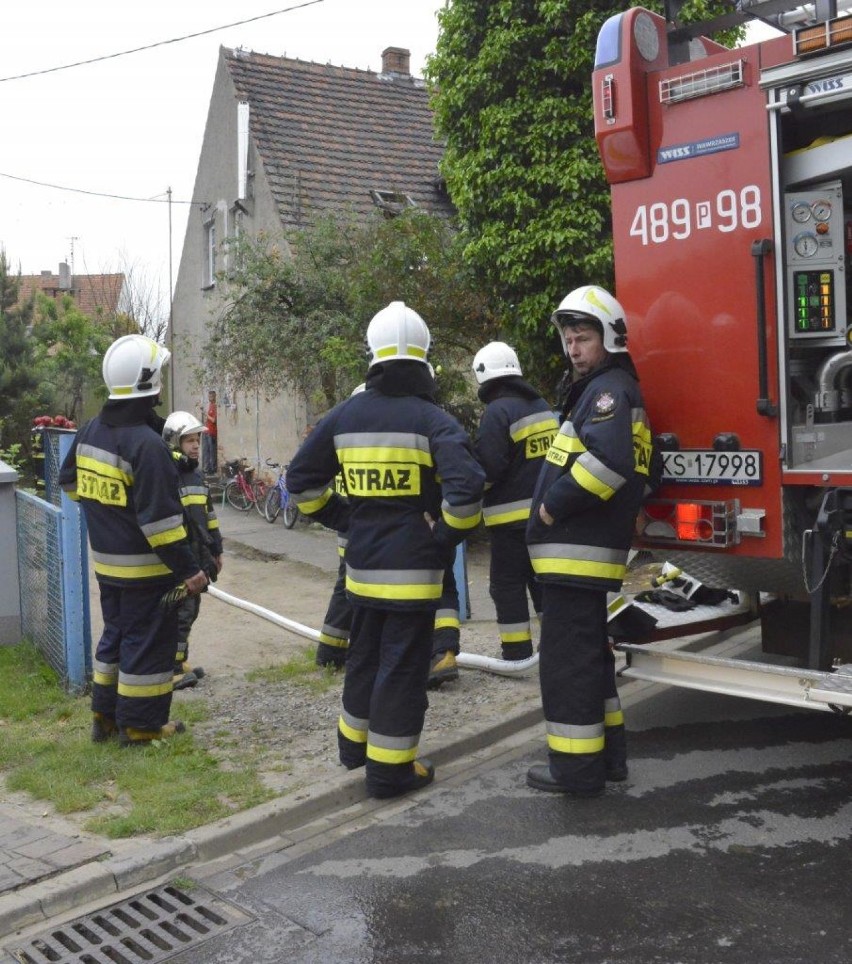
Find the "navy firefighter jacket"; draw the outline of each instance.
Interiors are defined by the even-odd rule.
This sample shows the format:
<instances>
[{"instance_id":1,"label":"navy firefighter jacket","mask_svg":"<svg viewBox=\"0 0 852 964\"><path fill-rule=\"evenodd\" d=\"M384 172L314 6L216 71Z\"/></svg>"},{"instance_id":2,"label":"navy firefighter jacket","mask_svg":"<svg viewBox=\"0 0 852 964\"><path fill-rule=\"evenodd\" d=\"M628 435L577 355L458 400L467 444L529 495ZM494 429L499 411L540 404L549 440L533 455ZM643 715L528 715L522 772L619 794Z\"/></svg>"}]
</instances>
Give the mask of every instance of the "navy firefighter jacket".
<instances>
[{"instance_id":1,"label":"navy firefighter jacket","mask_svg":"<svg viewBox=\"0 0 852 964\"><path fill-rule=\"evenodd\" d=\"M479 398L486 403L474 444L474 451L486 474L486 490L482 501L485 526L507 526L518 528L525 526L530 513L531 500L541 466L559 426L555 415L543 398L519 376L509 376L488 381L479 388Z\"/></svg>"},{"instance_id":2,"label":"navy firefighter jacket","mask_svg":"<svg viewBox=\"0 0 852 964\"><path fill-rule=\"evenodd\" d=\"M652 468L652 435L638 383L628 359L624 368L620 362L612 362L578 381L569 392L564 420L543 463L533 497L533 505L527 529L527 542L533 567L539 579L608 591L619 591L626 572L627 559L638 511L647 492ZM541 502L556 522L549 527L538 517Z\"/></svg>"},{"instance_id":3,"label":"navy firefighter jacket","mask_svg":"<svg viewBox=\"0 0 852 964\"><path fill-rule=\"evenodd\" d=\"M473 455L469 438L457 420L424 395L387 394L372 386L384 384L382 378L368 378L367 389L339 404L318 423L291 461L287 473L287 486L302 512L346 534L346 589L357 604L382 608L434 609L441 595L444 569L452 561L452 549L480 522L483 472ZM426 368L419 362L395 362L373 367L411 374L415 381ZM348 496L344 500L327 481L341 471ZM424 512L437 521L432 531Z\"/></svg>"},{"instance_id":4,"label":"navy firefighter jacket","mask_svg":"<svg viewBox=\"0 0 852 964\"><path fill-rule=\"evenodd\" d=\"M154 429L142 420L127 420L118 406L107 404L101 413L81 427L60 469L59 484L72 500L79 501L84 511L96 577L101 582L122 586L162 585L171 586L195 574L199 567L189 544L178 488L178 472L168 447ZM125 424L109 424L116 419Z\"/></svg>"}]
</instances>

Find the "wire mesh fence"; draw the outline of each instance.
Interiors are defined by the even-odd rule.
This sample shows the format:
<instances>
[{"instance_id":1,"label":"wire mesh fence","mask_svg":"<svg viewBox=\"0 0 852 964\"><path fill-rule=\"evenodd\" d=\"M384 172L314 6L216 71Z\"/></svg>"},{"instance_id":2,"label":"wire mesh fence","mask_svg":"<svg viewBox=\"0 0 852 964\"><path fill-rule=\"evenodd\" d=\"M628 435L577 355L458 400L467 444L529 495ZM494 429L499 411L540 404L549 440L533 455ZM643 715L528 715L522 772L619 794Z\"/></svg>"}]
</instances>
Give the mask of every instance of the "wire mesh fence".
<instances>
[{"instance_id":1,"label":"wire mesh fence","mask_svg":"<svg viewBox=\"0 0 852 964\"><path fill-rule=\"evenodd\" d=\"M71 443L74 433L45 431L45 499L20 489L15 493L16 511L16 528L22 635L33 643L58 674L68 691L81 691L86 686L91 674L90 617L88 599L88 563L85 532L79 508L64 497L58 484L59 467Z\"/></svg>"}]
</instances>

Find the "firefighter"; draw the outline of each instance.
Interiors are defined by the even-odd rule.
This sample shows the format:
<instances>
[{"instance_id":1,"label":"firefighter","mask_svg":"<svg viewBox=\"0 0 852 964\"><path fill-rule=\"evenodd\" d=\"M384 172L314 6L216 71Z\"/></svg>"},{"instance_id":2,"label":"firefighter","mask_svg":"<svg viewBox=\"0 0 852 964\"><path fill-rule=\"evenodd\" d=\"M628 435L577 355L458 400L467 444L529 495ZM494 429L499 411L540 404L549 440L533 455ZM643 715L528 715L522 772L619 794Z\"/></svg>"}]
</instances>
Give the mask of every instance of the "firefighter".
<instances>
[{"instance_id":1,"label":"firefighter","mask_svg":"<svg viewBox=\"0 0 852 964\"><path fill-rule=\"evenodd\" d=\"M638 509L653 481L651 433L635 369L627 350L627 332L623 307L607 292L598 286L584 286L569 293L551 316L574 374L562 414L563 422L547 454L536 485L526 536L533 567L542 584L543 606L540 647L540 681L550 763L530 767L526 783L535 789L591 797L603 793L606 781L627 779L627 763L623 716L615 686L614 663L607 636L607 591L620 592Z\"/></svg>"},{"instance_id":2,"label":"firefighter","mask_svg":"<svg viewBox=\"0 0 852 964\"><path fill-rule=\"evenodd\" d=\"M209 488L204 482L199 467L203 432L208 431L195 416L185 411L177 411L169 414L162 431L162 437L171 450L179 475L179 493L191 542L199 563L211 581L215 581L222 568L222 542L218 520L210 496ZM201 666L192 667L189 662L189 635L200 610L201 596L193 593L180 602L177 607L178 624L173 683L174 691L194 686L207 674Z\"/></svg>"},{"instance_id":3,"label":"firefighter","mask_svg":"<svg viewBox=\"0 0 852 964\"><path fill-rule=\"evenodd\" d=\"M478 395L485 407L474 444L475 453L485 472L486 489L483 501L483 514L491 545L489 592L495 606L501 645L501 655L504 660L524 660L533 654L527 592L537 615L541 613L541 591L531 564L524 536L533 493L541 465L559 426L555 416L548 404L523 378L520 364L514 349L502 342L490 342L475 355L472 367L479 386Z\"/></svg>"},{"instance_id":4,"label":"firefighter","mask_svg":"<svg viewBox=\"0 0 852 964\"><path fill-rule=\"evenodd\" d=\"M171 353L143 335L130 335L117 339L105 352L101 371L110 394L100 413L79 430L61 468L58 481L71 499L79 501L85 517L100 594L104 628L96 649L92 690L93 742L103 742L117 733L123 746L142 746L184 730L181 721L169 722L177 620L176 610L159 605L164 594L183 582L188 593L199 593L208 582L191 549L179 496L177 469L159 433L163 421L153 411L159 400L162 370Z\"/></svg>"},{"instance_id":5,"label":"firefighter","mask_svg":"<svg viewBox=\"0 0 852 964\"><path fill-rule=\"evenodd\" d=\"M376 313L367 328L369 367L365 391L346 399L323 418L297 452L288 469L287 484L301 511L331 528L346 532L346 588L353 612L338 731L339 760L350 770L364 765L368 794L382 799L427 786L435 775L430 761L416 759L428 701L426 693L435 610L441 595L443 572L450 563L454 546L480 522L483 476L462 426L434 402L435 384L426 364L431 338L423 318L399 300ZM328 483L340 469L344 473L348 503Z\"/></svg>"}]
</instances>

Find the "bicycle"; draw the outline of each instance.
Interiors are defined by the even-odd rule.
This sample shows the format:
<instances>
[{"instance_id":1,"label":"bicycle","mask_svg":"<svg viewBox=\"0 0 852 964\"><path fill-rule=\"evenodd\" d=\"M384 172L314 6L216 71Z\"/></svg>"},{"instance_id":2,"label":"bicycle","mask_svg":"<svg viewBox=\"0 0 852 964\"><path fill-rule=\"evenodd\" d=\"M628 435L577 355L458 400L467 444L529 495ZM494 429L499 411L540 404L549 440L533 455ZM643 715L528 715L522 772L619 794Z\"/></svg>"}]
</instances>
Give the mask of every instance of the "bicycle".
<instances>
[{"instance_id":1,"label":"bicycle","mask_svg":"<svg viewBox=\"0 0 852 964\"><path fill-rule=\"evenodd\" d=\"M266 497L264 508L264 514L267 521L271 523L275 522L279 514L283 511L283 521L286 529L293 529L299 517L299 511L298 507L291 497L286 487L286 466L282 466L278 463L267 461L267 466L280 469L275 485L269 487Z\"/></svg>"},{"instance_id":2,"label":"bicycle","mask_svg":"<svg viewBox=\"0 0 852 964\"><path fill-rule=\"evenodd\" d=\"M254 468L247 465L247 459L243 458L224 463L225 468L232 477L227 483L224 490L224 497L232 507L238 510L248 512L252 504L260 515L264 515L264 507L267 491L267 485L261 480L253 478Z\"/></svg>"}]
</instances>

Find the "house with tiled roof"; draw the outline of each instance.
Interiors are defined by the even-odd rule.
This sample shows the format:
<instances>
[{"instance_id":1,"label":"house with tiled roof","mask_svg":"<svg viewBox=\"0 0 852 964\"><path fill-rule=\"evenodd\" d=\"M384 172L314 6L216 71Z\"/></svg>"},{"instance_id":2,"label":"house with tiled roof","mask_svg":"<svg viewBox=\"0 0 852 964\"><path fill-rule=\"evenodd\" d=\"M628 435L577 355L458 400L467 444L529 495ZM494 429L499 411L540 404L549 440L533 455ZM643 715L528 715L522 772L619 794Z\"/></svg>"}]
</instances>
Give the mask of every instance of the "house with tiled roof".
<instances>
[{"instance_id":1,"label":"house with tiled roof","mask_svg":"<svg viewBox=\"0 0 852 964\"><path fill-rule=\"evenodd\" d=\"M394 214L413 204L432 214L450 216L454 213L438 169L444 146L436 139L425 82L411 75L409 50L390 46L383 51L381 73L224 48L220 52L173 301L172 334L175 407L198 413L211 388L219 395L219 459L239 457L288 459L314 416L307 400L285 390L272 401L247 395L240 386L215 384L204 374L203 349L207 324L221 308L215 275L227 266L224 239L261 233L280 238L285 249L288 236L330 213L352 214L360 218Z\"/></svg>"},{"instance_id":2,"label":"house with tiled roof","mask_svg":"<svg viewBox=\"0 0 852 964\"><path fill-rule=\"evenodd\" d=\"M80 311L95 320L101 319L110 320L122 311L128 310L126 304L128 296L125 274L121 273L74 275L66 262L61 262L57 275L46 269L37 275L20 275L19 301L27 301L34 291L58 301L67 296L71 297Z\"/></svg>"}]
</instances>

